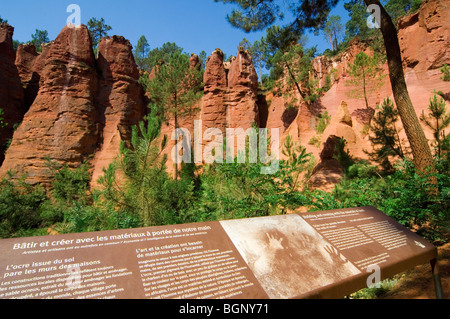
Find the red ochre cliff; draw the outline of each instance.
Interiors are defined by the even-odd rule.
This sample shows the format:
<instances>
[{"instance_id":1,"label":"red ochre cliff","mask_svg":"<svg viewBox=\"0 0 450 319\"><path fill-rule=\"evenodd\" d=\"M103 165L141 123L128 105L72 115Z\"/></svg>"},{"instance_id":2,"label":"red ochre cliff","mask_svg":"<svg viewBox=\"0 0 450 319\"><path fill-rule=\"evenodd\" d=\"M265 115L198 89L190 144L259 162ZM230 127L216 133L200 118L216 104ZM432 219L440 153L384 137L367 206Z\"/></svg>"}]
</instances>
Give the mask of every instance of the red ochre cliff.
<instances>
[{"instance_id":1,"label":"red ochre cliff","mask_svg":"<svg viewBox=\"0 0 450 319\"><path fill-rule=\"evenodd\" d=\"M2 155L10 140L0 171L2 177L10 170L25 176L28 183L49 183L51 178L47 160L76 167L86 160L92 165L93 186L105 167L118 155L120 141L130 141L131 126L142 120L147 111L147 96L138 82L140 72L134 60L130 43L125 38L118 36L104 38L98 46L98 58L94 56L90 34L85 26L73 28L65 27L53 42L42 47L42 53L37 53L33 45L20 45L15 55L12 44L13 26L0 24L0 104L7 126L1 129L0 150ZM368 136L362 132L369 121L363 98L349 98L348 67L358 52L372 53L366 43L355 39L346 51L333 58L322 56L312 60L313 74L318 80L320 87L324 85L326 76L330 74L331 88L310 106L299 97L295 108L282 96L275 96L270 93L258 97L258 80L250 53L241 49L228 61L224 61L224 54L217 48L208 58L204 75L204 95L198 102L198 113L180 121L180 125L194 133L194 120L201 120L203 133L207 128L218 128L225 134L226 128L248 128L255 124L260 127L279 128L282 143L288 134L314 155L318 162L310 181L311 187L327 189L339 180L343 172L333 160L330 150L338 137L345 137L350 154L360 158L366 158L364 150L370 148ZM440 69L445 63L450 64L450 1L429 0L423 4L418 12L399 20L399 39L403 57L406 81L411 98L418 115L425 111L435 90L450 93L449 83L442 81ZM383 85L369 95L369 105L374 107L388 97L393 100L388 75ZM321 135L315 131L319 113L326 111L331 115L330 124ZM163 123L162 134L167 134L170 141L174 123ZM192 68L197 66L198 60L194 54L191 58ZM175 141L171 141L166 150L168 155ZM431 139L431 132L426 131L427 136ZM388 68L384 65L385 75Z\"/></svg>"}]
</instances>

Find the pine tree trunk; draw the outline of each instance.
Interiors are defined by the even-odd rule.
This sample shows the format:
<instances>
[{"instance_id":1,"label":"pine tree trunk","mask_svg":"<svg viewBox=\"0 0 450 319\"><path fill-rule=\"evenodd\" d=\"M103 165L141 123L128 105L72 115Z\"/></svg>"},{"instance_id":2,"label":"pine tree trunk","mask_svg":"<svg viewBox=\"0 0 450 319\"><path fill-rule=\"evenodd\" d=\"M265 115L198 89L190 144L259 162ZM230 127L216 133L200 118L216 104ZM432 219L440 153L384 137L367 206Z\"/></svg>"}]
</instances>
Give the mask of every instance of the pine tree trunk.
<instances>
[{"instance_id":1,"label":"pine tree trunk","mask_svg":"<svg viewBox=\"0 0 450 319\"><path fill-rule=\"evenodd\" d=\"M364 70L364 66L362 67L363 77L363 89L364 97L367 110L368 109L370 109L369 106L367 97L366 86L366 75Z\"/></svg>"},{"instance_id":2,"label":"pine tree trunk","mask_svg":"<svg viewBox=\"0 0 450 319\"><path fill-rule=\"evenodd\" d=\"M425 172L426 168L430 168L434 172L434 163L430 148L427 140L411 101L407 88L403 70L401 53L396 29L389 15L378 0L364 0L366 5L373 4L379 6L381 15L380 20L380 26L383 37L386 50L389 71L389 75L395 102L409 142L414 159L415 168L421 172Z\"/></svg>"}]
</instances>

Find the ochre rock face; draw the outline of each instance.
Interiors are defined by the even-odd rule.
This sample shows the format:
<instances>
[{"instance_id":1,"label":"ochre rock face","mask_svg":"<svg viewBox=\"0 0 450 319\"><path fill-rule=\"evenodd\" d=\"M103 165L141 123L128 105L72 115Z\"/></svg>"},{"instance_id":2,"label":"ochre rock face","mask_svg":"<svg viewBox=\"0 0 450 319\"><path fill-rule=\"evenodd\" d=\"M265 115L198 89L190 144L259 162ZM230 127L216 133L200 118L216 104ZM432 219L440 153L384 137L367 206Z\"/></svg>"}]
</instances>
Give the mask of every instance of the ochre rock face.
<instances>
[{"instance_id":1,"label":"ochre rock face","mask_svg":"<svg viewBox=\"0 0 450 319\"><path fill-rule=\"evenodd\" d=\"M259 124L259 116L257 104L257 100L258 78L250 54L246 51L240 49L236 58L233 58L230 65L230 69L228 73L228 95L227 104L229 111L228 127L233 128L241 128L246 129L252 127L252 124Z\"/></svg>"},{"instance_id":2,"label":"ochre rock face","mask_svg":"<svg viewBox=\"0 0 450 319\"><path fill-rule=\"evenodd\" d=\"M52 44L43 46L43 52L39 55L34 54L31 47L25 46L21 48L16 61L25 88L31 84L36 85L32 76L38 76L38 94L15 134L3 165L0 169L1 176L11 169L19 175L26 174L26 182L48 184L52 177L47 165L47 158L59 164L67 164L73 168L88 160L92 166L92 185L96 186L97 179L102 173L102 169L106 167L117 157L121 140L129 142L131 138L131 127L143 119L146 111L144 93L139 82L139 72L134 60L130 43L122 37L115 36L102 39L98 48L98 60L94 57L91 38L86 26L74 27L65 27Z\"/></svg>"},{"instance_id":3,"label":"ochre rock face","mask_svg":"<svg viewBox=\"0 0 450 319\"><path fill-rule=\"evenodd\" d=\"M202 102L201 118L203 126L203 130L210 128L218 128L225 134L226 128L243 128L244 130L251 127L253 123L259 125L258 109L257 102L258 98L257 94L258 80L250 54L242 50L239 51L237 57L232 58L230 62L223 62L223 54L220 49L216 49L207 60L204 76L204 96Z\"/></svg>"},{"instance_id":4,"label":"ochre rock face","mask_svg":"<svg viewBox=\"0 0 450 319\"><path fill-rule=\"evenodd\" d=\"M0 130L0 163L4 143L12 137L14 124L22 123L16 130L0 172L3 177L10 168L20 175L25 174L29 183L48 183L51 179L45 158L74 167L86 159L93 165L93 186L103 170L117 155L120 141L129 142L131 126L142 120L146 112L146 99L138 82L139 72L134 61L130 44L125 38L115 36L103 39L99 45L97 60L92 50L91 39L85 26L73 29L65 27L55 41L42 47L42 53L38 55L31 46L21 46L15 56L12 44L13 28L6 24L0 24L0 107L4 110L7 127ZM359 52L373 53L367 43L354 39L347 50L334 58L320 57L313 60L312 73L319 81L319 86L323 87L329 74L331 88L314 103L308 104L295 92L290 92L296 101L295 107L288 108L293 102L282 96L266 95L263 115L257 93L258 81L251 57L246 51L239 50L238 55L225 63L221 49L216 49L207 60L204 76L204 96L195 106L200 112L179 120L179 127L185 127L194 135L194 120L202 120L202 132L209 128L218 128L225 134L227 128L249 128L255 122L259 127L280 128L281 144L288 134L322 162L315 172L313 187L321 187L321 179L333 175L338 180L341 174L334 161L320 157L321 150L332 142L335 136L347 139L347 148L353 156L364 158L364 149L370 150L370 143L365 132L376 107L387 97L394 101L388 75L387 64L383 65L383 72L386 76L384 85L368 96L370 109L366 108L364 98L349 97L348 66ZM448 82L442 81L440 69L444 63L450 64L449 0L428 0L422 4L419 12L400 19L398 32L407 85L412 102L418 115L427 109L434 90L449 94ZM315 129L319 113L327 110L331 117L331 124L319 137ZM175 128L171 119L163 124L162 133L170 137ZM199 67L198 56L191 55L191 67ZM175 142L170 140L167 153ZM426 130L427 138L433 139L430 132ZM315 137L318 143L308 143ZM399 138L406 138L402 130ZM32 103L29 110L24 116L25 110Z\"/></svg>"},{"instance_id":5,"label":"ochre rock face","mask_svg":"<svg viewBox=\"0 0 450 319\"><path fill-rule=\"evenodd\" d=\"M313 169L311 176L308 183L310 187L314 189L318 189L326 191L333 189L335 184L339 183L343 175L343 171L339 163L334 157L336 154L336 147L338 144L340 138L334 135L330 135L325 142L323 148L322 152L320 154L320 161L318 165Z\"/></svg>"},{"instance_id":6,"label":"ochre rock face","mask_svg":"<svg viewBox=\"0 0 450 319\"><path fill-rule=\"evenodd\" d=\"M337 56L332 58L323 56L315 58L312 63L312 74L318 79L320 88L324 85L326 76L330 76L331 88L313 104L319 104L323 111L327 110L331 117L331 123L319 138L321 142L319 147L309 144L310 139L317 135L312 124L308 131L308 117L314 120L312 115L298 115L283 135L289 134L318 159L320 151L327 141L328 137L334 135L345 138L347 142L347 148L354 157L362 159L369 159L364 150L370 151L372 147L367 135L368 127L371 118L376 112L376 106L381 104L386 97L395 102L392 92L388 71L387 62L382 67L382 72L385 76L383 85L368 95L369 109L365 105L364 97L353 97L350 91L354 88L349 83L350 77L347 71L355 56L360 52L364 52L369 55L373 54L368 44L355 38L350 44L349 48ZM418 117L424 112L428 113L429 100L434 95L434 91L441 91L448 96L449 88L449 82L443 82L440 68L445 64L450 64L450 24L448 23L450 15L450 0L429 0L423 2L418 12L400 19L398 37L402 55L405 78L412 103ZM422 124L422 126L429 141L434 139L430 130ZM400 129L400 139L407 144L406 133ZM399 119L398 127L403 127ZM446 101L448 108L450 103ZM346 108L342 107L345 102Z\"/></svg>"},{"instance_id":7,"label":"ochre rock face","mask_svg":"<svg viewBox=\"0 0 450 319\"><path fill-rule=\"evenodd\" d=\"M99 111L101 115L100 119L101 133L99 144L99 149L96 153L92 162L94 168L92 178L92 184L96 185L97 178L103 174L103 168L105 168L118 156L120 144L122 140L127 142L131 140L131 130L132 126L137 124L143 117L145 113L144 98L144 93L141 86L138 82L139 78L139 71L134 59L132 52L132 47L127 39L119 36L115 36L102 39L99 43L97 65L100 74L99 78L98 95L97 99Z\"/></svg>"},{"instance_id":8,"label":"ochre rock face","mask_svg":"<svg viewBox=\"0 0 450 319\"><path fill-rule=\"evenodd\" d=\"M10 169L21 174L26 174L28 183L47 183L51 177L46 162L46 157L60 164L66 163L70 166L76 166L95 152L99 134L99 127L98 123L99 115L95 102L97 91L97 74L90 36L86 27L82 26L78 28L65 27L51 46L41 74L40 88L37 96L14 135L11 145L7 152L4 163L0 170L0 175L4 175Z\"/></svg>"},{"instance_id":9,"label":"ochre rock face","mask_svg":"<svg viewBox=\"0 0 450 319\"><path fill-rule=\"evenodd\" d=\"M13 137L14 128L22 119L25 112L24 101L24 93L17 68L16 68L14 63L15 59L15 53L13 47L13 36L14 28L6 23L1 23L0 26L0 107L3 111L3 122L8 124L4 127L0 127L0 166L3 161L5 152L8 142Z\"/></svg>"},{"instance_id":10,"label":"ochre rock face","mask_svg":"<svg viewBox=\"0 0 450 319\"><path fill-rule=\"evenodd\" d=\"M406 80L409 93L414 107L419 117L423 110L428 113L429 100L433 95L435 91L441 91L445 94L450 93L449 82L442 81L442 75L440 68L445 64L450 65L450 0L428 0L422 4L419 11L403 18L399 22L399 31L398 36L402 54ZM428 138L432 138L431 132L425 131Z\"/></svg>"},{"instance_id":11,"label":"ochre rock face","mask_svg":"<svg viewBox=\"0 0 450 319\"><path fill-rule=\"evenodd\" d=\"M227 126L227 93L228 89L227 84L227 73L224 67L224 62L223 60L224 56L222 50L216 49L207 60L204 76L204 94L202 102L201 118L204 130L211 128L216 128L221 129L224 133Z\"/></svg>"},{"instance_id":12,"label":"ochre rock face","mask_svg":"<svg viewBox=\"0 0 450 319\"><path fill-rule=\"evenodd\" d=\"M25 106L27 110L32 104L38 93L39 87L40 74L36 71L34 67L36 60L39 56L34 45L29 43L27 44L20 44L17 49L15 62L21 81L22 85L24 89L25 101Z\"/></svg>"},{"instance_id":13,"label":"ochre rock face","mask_svg":"<svg viewBox=\"0 0 450 319\"><path fill-rule=\"evenodd\" d=\"M425 71L439 68L450 60L450 0L428 0L422 5L420 10L399 20L399 40L401 47L405 65L412 68L415 68L417 72L425 72Z\"/></svg>"}]
</instances>

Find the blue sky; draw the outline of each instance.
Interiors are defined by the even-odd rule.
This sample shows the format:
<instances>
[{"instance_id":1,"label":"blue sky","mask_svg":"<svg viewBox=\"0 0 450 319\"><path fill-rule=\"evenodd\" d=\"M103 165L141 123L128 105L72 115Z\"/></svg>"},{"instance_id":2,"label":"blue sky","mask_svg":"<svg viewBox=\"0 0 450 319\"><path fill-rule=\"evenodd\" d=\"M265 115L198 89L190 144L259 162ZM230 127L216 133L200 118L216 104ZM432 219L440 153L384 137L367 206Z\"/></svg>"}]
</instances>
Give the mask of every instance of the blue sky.
<instances>
[{"instance_id":1,"label":"blue sky","mask_svg":"<svg viewBox=\"0 0 450 319\"><path fill-rule=\"evenodd\" d=\"M19 1L9 0L0 0L0 16L15 27L14 39L23 42L29 41L36 29L47 30L52 41L63 28L70 13L66 12L67 6L72 3L81 6L81 23L86 24L91 17L104 18L107 24L113 27L109 34L121 35L130 40L133 47L141 35L145 35L152 49L160 46L166 42L174 42L181 47L188 53L198 53L204 49L208 55L216 48L220 48L228 55L236 55L238 43L245 37L251 42L260 38L266 32L247 33L232 27L226 20L226 16L233 8L231 4L216 3L212 0L118 0L47 0L43 1L23 0ZM318 45L318 52L322 52L330 46L322 35L314 37L311 33L307 46ZM340 4L332 13L340 15L344 23L348 20L347 13Z\"/></svg>"}]
</instances>

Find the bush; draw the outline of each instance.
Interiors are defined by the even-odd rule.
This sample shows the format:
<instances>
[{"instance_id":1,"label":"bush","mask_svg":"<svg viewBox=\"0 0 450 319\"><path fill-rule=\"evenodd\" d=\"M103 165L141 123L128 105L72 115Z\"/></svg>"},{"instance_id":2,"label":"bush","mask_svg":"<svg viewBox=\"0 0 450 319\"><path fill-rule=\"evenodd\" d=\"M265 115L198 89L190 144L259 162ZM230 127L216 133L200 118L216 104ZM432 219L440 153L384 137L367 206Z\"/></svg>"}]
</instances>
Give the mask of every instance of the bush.
<instances>
[{"instance_id":1,"label":"bush","mask_svg":"<svg viewBox=\"0 0 450 319\"><path fill-rule=\"evenodd\" d=\"M43 205L47 199L44 188L40 186L32 186L25 183L23 178L16 182L10 178L3 178L0 182L0 236L3 238L15 237L20 236L31 229L40 227L53 221L41 217Z\"/></svg>"},{"instance_id":2,"label":"bush","mask_svg":"<svg viewBox=\"0 0 450 319\"><path fill-rule=\"evenodd\" d=\"M88 201L89 184L90 184L91 175L89 170L90 168L87 163L83 163L79 168L72 169L65 165L61 168L55 171L51 192L55 200L68 204L78 201ZM54 169L55 169L54 163L49 165Z\"/></svg>"},{"instance_id":3,"label":"bush","mask_svg":"<svg viewBox=\"0 0 450 319\"><path fill-rule=\"evenodd\" d=\"M437 173L421 175L416 172L411 160L404 160L396 169L394 174L382 177L369 165L358 163L349 167L349 174L329 193L321 191L316 191L310 194L310 204L313 210L328 210L342 208L369 206L374 206L393 218L403 225L413 230L432 241L446 241L443 234L448 225L450 206L450 179L449 175ZM435 182L437 180L437 192Z\"/></svg>"}]
</instances>

